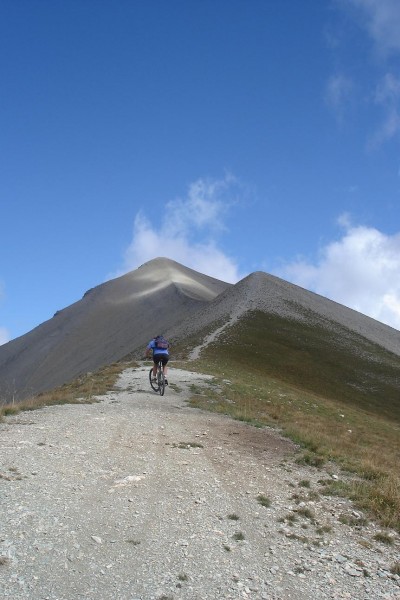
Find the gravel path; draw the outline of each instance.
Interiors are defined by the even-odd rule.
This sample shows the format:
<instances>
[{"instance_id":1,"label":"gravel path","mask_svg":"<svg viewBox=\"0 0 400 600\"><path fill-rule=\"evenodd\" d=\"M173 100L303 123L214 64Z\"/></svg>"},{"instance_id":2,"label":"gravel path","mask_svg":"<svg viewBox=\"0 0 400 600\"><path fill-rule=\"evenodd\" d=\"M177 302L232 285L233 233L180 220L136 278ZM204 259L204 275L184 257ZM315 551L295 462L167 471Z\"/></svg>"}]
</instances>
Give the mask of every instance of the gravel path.
<instances>
[{"instance_id":1,"label":"gravel path","mask_svg":"<svg viewBox=\"0 0 400 600\"><path fill-rule=\"evenodd\" d=\"M393 544L387 545L373 539L380 528L370 523L361 527L362 516L344 499L322 497L320 479L338 476L333 469L328 473L294 463L296 447L270 429L257 429L231 419L190 408L187 404L191 384L209 386L209 377L170 367L170 385L163 399L148 388L148 368L127 369L120 377L119 390L105 396L96 404L58 406L9 417L0 426L0 483L1 505L0 556L0 597L18 599L168 600L257 599L279 600L340 599L400 599L400 578L390 570L400 560L398 536L391 531ZM271 506L264 506L263 498L269 498ZM346 519L354 525L341 523Z\"/></svg>"}]
</instances>

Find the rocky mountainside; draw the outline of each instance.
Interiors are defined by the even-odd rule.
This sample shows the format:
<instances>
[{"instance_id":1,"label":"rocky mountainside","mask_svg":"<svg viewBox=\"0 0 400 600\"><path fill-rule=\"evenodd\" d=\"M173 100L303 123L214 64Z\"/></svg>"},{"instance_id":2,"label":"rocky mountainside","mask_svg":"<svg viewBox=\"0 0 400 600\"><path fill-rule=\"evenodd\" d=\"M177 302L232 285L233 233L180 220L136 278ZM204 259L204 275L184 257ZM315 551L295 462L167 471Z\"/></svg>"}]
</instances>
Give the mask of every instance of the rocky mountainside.
<instances>
[{"instance_id":1,"label":"rocky mountainside","mask_svg":"<svg viewBox=\"0 0 400 600\"><path fill-rule=\"evenodd\" d=\"M188 317L228 288L229 284L199 273L168 259L158 258L121 277L114 279L87 291L81 300L56 313L53 317L28 333L0 347L0 402L22 399L62 384L82 374L119 360L135 349L143 349L149 339Z\"/></svg>"},{"instance_id":2,"label":"rocky mountainside","mask_svg":"<svg viewBox=\"0 0 400 600\"><path fill-rule=\"evenodd\" d=\"M256 272L233 285L211 278L165 258L159 258L148 262L134 271L88 291L80 301L60 311L51 319L25 335L0 347L0 396L2 403L13 398L21 399L64 383L82 374L123 358L130 354L140 357L147 340L161 332L175 341L186 339L187 335L212 331L214 336L252 310L259 310L324 328L346 337L346 332L355 333L400 356L400 332L355 311L266 273ZM354 336L349 336L349 343L354 344Z\"/></svg>"},{"instance_id":3,"label":"rocky mountainside","mask_svg":"<svg viewBox=\"0 0 400 600\"><path fill-rule=\"evenodd\" d=\"M255 272L246 277L233 286L228 288L211 302L199 308L193 320L182 323L167 333L179 339L184 335L205 329L209 329L212 323L225 323L218 326L218 332L223 330L250 311L258 310L268 314L275 314L290 320L302 321L344 335L348 332L355 333L395 354L400 356L400 332L386 325L356 311L274 276L261 272Z\"/></svg>"}]
</instances>

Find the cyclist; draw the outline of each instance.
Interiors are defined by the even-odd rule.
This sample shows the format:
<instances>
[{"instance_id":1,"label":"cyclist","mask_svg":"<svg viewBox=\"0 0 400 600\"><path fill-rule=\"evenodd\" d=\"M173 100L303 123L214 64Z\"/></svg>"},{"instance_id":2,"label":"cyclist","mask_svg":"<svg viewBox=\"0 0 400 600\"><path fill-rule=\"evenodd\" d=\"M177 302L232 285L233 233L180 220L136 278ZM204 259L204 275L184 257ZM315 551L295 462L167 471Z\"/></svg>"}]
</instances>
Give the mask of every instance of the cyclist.
<instances>
[{"instance_id":1,"label":"cyclist","mask_svg":"<svg viewBox=\"0 0 400 600\"><path fill-rule=\"evenodd\" d=\"M146 357L150 357L152 353L153 361L153 376L152 380L154 384L156 381L157 366L159 361L161 360L165 379L165 384L168 385L168 380L166 379L167 371L168 370L167 365L169 358L169 352L170 344L162 335L158 335L153 338L149 343L146 348Z\"/></svg>"}]
</instances>

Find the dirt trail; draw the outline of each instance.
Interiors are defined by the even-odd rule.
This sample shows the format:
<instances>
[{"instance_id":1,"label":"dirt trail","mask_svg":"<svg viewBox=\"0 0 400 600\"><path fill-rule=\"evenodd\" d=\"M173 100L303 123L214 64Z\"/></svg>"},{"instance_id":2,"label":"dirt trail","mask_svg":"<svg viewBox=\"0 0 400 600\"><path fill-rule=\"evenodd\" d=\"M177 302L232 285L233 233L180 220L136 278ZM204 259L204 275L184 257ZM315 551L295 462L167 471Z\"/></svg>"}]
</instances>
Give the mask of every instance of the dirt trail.
<instances>
[{"instance_id":1,"label":"dirt trail","mask_svg":"<svg viewBox=\"0 0 400 600\"><path fill-rule=\"evenodd\" d=\"M342 515L355 515L354 508L345 500L317 495L318 480L335 475L294 464L295 446L270 429L261 430L222 416L206 413L188 406L191 384L209 386L208 376L170 368L170 385L163 399L148 388L148 368L126 369L119 381L120 391L111 392L95 404L58 406L10 417L0 427L0 482L1 506L0 559L0 598L70 600L83 598L101 600L194 600L233 599L304 600L312 598L400 598L399 577L390 573L390 566L400 559L398 537L389 548L372 540L377 529L372 523L360 529L339 522ZM261 495L271 501L269 508L260 503ZM304 495L299 505L292 496ZM306 481L310 487L298 486Z\"/></svg>"}]
</instances>

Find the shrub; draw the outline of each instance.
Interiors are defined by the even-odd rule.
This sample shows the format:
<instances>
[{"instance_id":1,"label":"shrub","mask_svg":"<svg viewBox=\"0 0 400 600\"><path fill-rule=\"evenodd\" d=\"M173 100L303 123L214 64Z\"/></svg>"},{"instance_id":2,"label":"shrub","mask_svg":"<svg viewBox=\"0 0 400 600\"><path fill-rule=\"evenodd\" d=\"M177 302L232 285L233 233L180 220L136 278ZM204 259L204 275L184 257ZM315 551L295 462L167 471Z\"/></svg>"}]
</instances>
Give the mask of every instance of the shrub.
<instances>
[{"instance_id":1,"label":"shrub","mask_svg":"<svg viewBox=\"0 0 400 600\"><path fill-rule=\"evenodd\" d=\"M269 498L262 494L259 494L256 499L260 505L265 507L269 507L271 506L271 502Z\"/></svg>"}]
</instances>

